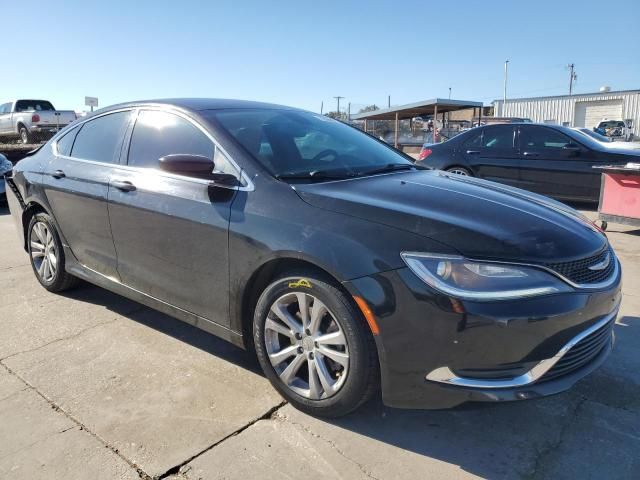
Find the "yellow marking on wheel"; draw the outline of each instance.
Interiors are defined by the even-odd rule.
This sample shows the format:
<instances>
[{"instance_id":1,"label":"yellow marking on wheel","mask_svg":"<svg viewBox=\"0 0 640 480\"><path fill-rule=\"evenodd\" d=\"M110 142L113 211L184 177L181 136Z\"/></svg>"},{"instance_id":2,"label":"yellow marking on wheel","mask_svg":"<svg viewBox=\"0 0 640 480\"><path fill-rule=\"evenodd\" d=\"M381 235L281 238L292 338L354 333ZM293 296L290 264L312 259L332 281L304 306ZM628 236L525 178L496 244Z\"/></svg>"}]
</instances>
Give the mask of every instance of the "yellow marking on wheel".
<instances>
[{"instance_id":1,"label":"yellow marking on wheel","mask_svg":"<svg viewBox=\"0 0 640 480\"><path fill-rule=\"evenodd\" d=\"M312 288L312 286L308 279L300 279L297 281L293 282L289 282L288 286L290 287L288 288L303 288L301 287L308 288Z\"/></svg>"}]
</instances>

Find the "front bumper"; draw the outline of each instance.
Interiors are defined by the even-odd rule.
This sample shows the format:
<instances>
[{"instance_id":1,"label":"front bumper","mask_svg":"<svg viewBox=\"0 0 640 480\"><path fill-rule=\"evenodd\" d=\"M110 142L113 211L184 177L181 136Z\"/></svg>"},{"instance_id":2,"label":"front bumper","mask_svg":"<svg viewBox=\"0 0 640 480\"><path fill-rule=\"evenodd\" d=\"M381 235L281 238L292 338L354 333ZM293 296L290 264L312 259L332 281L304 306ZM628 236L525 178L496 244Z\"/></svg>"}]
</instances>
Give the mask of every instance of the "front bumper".
<instances>
[{"instance_id":1,"label":"front bumper","mask_svg":"<svg viewBox=\"0 0 640 480\"><path fill-rule=\"evenodd\" d=\"M390 406L404 408L447 408L469 401L500 401L521 400L554 394L565 390L603 363L611 350L612 340L611 330L621 299L619 270L617 280L608 289L588 292L580 291L512 301L488 302L471 302L452 299L433 290L416 277L409 269L404 268L346 282L347 289L366 300L377 320L380 332L376 339L381 365L383 401ZM574 369L565 369L566 373L553 375L553 365L581 339L594 331L600 331L597 326L610 329L606 338L602 336L600 345L587 362Z\"/></svg>"}]
</instances>

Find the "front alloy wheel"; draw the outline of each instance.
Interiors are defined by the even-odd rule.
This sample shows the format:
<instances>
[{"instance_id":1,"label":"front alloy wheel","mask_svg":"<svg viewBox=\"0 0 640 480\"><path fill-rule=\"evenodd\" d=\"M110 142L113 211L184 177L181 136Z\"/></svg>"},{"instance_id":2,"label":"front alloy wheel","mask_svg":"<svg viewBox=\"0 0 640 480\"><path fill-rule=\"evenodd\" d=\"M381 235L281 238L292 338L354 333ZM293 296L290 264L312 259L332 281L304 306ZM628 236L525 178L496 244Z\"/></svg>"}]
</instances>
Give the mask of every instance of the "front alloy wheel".
<instances>
[{"instance_id":1,"label":"front alloy wheel","mask_svg":"<svg viewBox=\"0 0 640 480\"><path fill-rule=\"evenodd\" d=\"M281 395L295 407L309 414L324 417L338 417L356 409L376 392L379 382L379 366L376 347L371 331L355 303L338 282L314 270L300 270L278 277L264 289L255 307L253 323L253 342L257 356L264 373Z\"/></svg>"},{"instance_id":2,"label":"front alloy wheel","mask_svg":"<svg viewBox=\"0 0 640 480\"><path fill-rule=\"evenodd\" d=\"M306 398L314 400L331 397L336 394L344 383L349 373L349 352L346 338L334 314L314 295L302 292L286 293L276 300L271 307L264 325L264 335L266 348L270 362L283 383L294 392Z\"/></svg>"}]
</instances>

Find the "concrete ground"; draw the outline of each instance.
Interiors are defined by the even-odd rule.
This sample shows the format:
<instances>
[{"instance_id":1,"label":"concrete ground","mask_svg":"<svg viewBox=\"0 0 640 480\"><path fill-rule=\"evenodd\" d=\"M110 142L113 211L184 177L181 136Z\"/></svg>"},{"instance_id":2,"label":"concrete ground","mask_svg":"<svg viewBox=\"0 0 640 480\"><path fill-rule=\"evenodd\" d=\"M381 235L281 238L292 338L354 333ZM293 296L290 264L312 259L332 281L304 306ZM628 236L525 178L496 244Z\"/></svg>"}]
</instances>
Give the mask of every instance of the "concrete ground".
<instances>
[{"instance_id":1,"label":"concrete ground","mask_svg":"<svg viewBox=\"0 0 640 480\"><path fill-rule=\"evenodd\" d=\"M610 224L609 235L623 263L625 296L616 328L617 343L613 354L602 368L567 393L541 400L508 404L467 406L448 411L404 411L385 408L377 399L346 418L329 422L308 417L284 403L263 377L251 355L187 325L98 288L87 285L61 296L49 294L37 284L6 209L0 209L0 468L0 479L134 479L138 478L223 479L343 478L348 479L494 478L615 479L640 477L640 231Z\"/></svg>"}]
</instances>

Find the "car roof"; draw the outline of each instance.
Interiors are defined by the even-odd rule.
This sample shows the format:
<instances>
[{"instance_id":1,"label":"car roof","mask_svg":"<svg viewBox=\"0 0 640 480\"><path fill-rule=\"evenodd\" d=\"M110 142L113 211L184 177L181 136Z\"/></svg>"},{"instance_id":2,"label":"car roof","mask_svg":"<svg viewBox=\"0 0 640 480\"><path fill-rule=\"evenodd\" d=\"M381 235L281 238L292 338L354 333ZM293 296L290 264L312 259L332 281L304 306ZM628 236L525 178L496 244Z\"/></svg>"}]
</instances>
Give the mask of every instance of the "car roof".
<instances>
[{"instance_id":1,"label":"car roof","mask_svg":"<svg viewBox=\"0 0 640 480\"><path fill-rule=\"evenodd\" d=\"M510 123L500 124L482 125L481 128L491 127L505 125L511 126L515 125L532 126L541 126L557 130L564 131L567 129L572 129L580 127L570 127L557 124L552 124L537 122L512 122Z\"/></svg>"},{"instance_id":2,"label":"car roof","mask_svg":"<svg viewBox=\"0 0 640 480\"><path fill-rule=\"evenodd\" d=\"M563 126L556 124L550 124L535 122L510 122L508 123L499 123L477 126L464 131L459 134L454 136L450 140L442 143L457 142L462 141L467 135L471 135L480 129L499 127L510 127L522 125L527 126L542 126L561 131L565 131L573 128ZM426 141L422 146L435 145Z\"/></svg>"},{"instance_id":3,"label":"car roof","mask_svg":"<svg viewBox=\"0 0 640 480\"><path fill-rule=\"evenodd\" d=\"M298 110L293 107L289 107L280 105L262 102L230 99L206 98L174 98L170 99L166 99L144 100L127 102L109 106L99 110L93 113L104 112L112 110L129 107L145 106L171 106L186 110L197 111L211 110L234 109L261 108L259 109L279 109Z\"/></svg>"}]
</instances>

